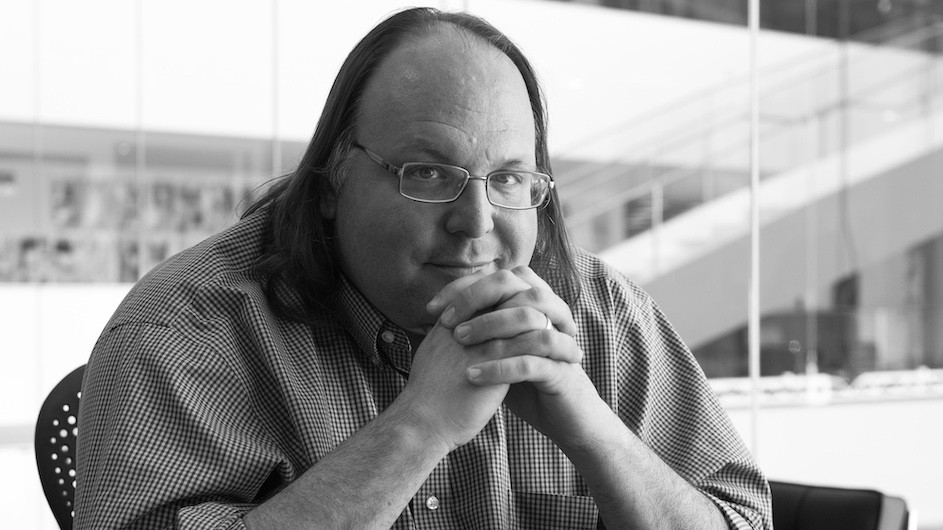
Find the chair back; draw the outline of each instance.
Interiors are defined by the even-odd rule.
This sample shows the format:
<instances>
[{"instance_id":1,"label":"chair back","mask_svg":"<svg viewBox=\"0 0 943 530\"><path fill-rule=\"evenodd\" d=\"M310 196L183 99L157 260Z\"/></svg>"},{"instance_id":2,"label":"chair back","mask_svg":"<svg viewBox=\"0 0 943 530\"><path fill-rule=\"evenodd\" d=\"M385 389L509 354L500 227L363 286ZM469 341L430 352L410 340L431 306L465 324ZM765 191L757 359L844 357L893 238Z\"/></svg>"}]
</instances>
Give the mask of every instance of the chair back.
<instances>
[{"instance_id":1,"label":"chair back","mask_svg":"<svg viewBox=\"0 0 943 530\"><path fill-rule=\"evenodd\" d=\"M908 526L908 512L905 502L901 498L888 496L880 492L868 489L840 488L771 481L774 528L780 530L906 530Z\"/></svg>"},{"instance_id":2,"label":"chair back","mask_svg":"<svg viewBox=\"0 0 943 530\"><path fill-rule=\"evenodd\" d=\"M83 364L62 379L48 395L41 408L37 422L34 441L36 458L41 484L48 503L61 529L71 529L73 525L75 481L75 451L78 428L78 415L82 381L85 369Z\"/></svg>"}]
</instances>

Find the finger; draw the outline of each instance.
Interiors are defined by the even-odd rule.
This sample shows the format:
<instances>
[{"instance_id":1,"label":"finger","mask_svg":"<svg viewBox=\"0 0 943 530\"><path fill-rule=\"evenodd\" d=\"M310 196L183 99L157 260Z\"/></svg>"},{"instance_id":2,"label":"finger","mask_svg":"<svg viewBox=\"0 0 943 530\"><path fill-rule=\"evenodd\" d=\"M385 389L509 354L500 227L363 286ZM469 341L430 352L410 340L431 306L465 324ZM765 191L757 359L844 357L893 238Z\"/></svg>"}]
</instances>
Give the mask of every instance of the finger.
<instances>
[{"instance_id":1,"label":"finger","mask_svg":"<svg viewBox=\"0 0 943 530\"><path fill-rule=\"evenodd\" d=\"M449 283L427 303L426 309L429 314L438 318L445 309L450 305L452 300L457 293L467 288L485 276L485 273L479 272L461 277Z\"/></svg>"},{"instance_id":2,"label":"finger","mask_svg":"<svg viewBox=\"0 0 943 530\"><path fill-rule=\"evenodd\" d=\"M491 309L514 296L522 292L532 289L531 285L516 275L513 271L504 269L479 278L469 284L465 282L459 283L454 282L445 287L436 297L436 305L440 304L445 308L439 318L440 322L447 327L452 327L471 318L477 314Z\"/></svg>"},{"instance_id":3,"label":"finger","mask_svg":"<svg viewBox=\"0 0 943 530\"><path fill-rule=\"evenodd\" d=\"M502 308L525 305L533 307L544 313L556 328L564 333L575 336L578 330L569 307L536 272L529 267L523 266L512 270L519 278L531 285L532 289L520 292L498 305Z\"/></svg>"},{"instance_id":4,"label":"finger","mask_svg":"<svg viewBox=\"0 0 943 530\"><path fill-rule=\"evenodd\" d=\"M525 332L547 330L548 317L535 308L524 306L496 310L478 315L462 323L455 328L454 333L457 341L465 345L470 345L498 338L512 338Z\"/></svg>"},{"instance_id":5,"label":"finger","mask_svg":"<svg viewBox=\"0 0 943 530\"><path fill-rule=\"evenodd\" d=\"M469 382L479 386L503 384L515 384L525 382L535 383L545 391L554 387L565 377L568 364L534 356L525 355L510 358L483 362L473 365L466 369L466 375Z\"/></svg>"},{"instance_id":6,"label":"finger","mask_svg":"<svg viewBox=\"0 0 943 530\"><path fill-rule=\"evenodd\" d=\"M573 364L581 364L583 357L583 351L574 338L568 335L554 331L541 330L524 333L509 339L494 339L475 345L473 351L483 359L493 360L524 356L538 357Z\"/></svg>"}]
</instances>

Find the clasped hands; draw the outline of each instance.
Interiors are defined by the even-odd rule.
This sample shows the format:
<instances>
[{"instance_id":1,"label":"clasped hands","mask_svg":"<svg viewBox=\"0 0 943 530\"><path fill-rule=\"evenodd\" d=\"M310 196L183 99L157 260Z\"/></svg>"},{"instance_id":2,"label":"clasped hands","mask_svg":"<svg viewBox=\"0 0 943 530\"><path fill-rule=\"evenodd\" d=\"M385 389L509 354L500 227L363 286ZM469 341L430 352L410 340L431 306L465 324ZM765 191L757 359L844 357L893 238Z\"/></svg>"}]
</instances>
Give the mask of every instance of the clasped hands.
<instances>
[{"instance_id":1,"label":"clasped hands","mask_svg":"<svg viewBox=\"0 0 943 530\"><path fill-rule=\"evenodd\" d=\"M564 448L568 444L577 444L592 432L590 406L601 403L601 399L580 365L583 353L575 339L577 328L569 308L535 272L526 266L489 274L477 273L453 281L429 302L426 310L438 320L416 351L404 395L412 401L413 411L452 449L467 442L485 426L501 403L505 401L513 412Z\"/></svg>"}]
</instances>

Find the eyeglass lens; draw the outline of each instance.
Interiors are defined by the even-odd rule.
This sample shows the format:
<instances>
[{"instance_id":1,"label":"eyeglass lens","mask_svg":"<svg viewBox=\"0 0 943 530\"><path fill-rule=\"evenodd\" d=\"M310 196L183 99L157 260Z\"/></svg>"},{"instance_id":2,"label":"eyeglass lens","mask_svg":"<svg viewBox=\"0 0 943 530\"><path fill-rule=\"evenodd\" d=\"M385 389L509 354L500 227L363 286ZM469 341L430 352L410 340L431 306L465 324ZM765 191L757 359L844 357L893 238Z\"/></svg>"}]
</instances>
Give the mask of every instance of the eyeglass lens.
<instances>
[{"instance_id":1,"label":"eyeglass lens","mask_svg":"<svg viewBox=\"0 0 943 530\"><path fill-rule=\"evenodd\" d=\"M464 169L452 166L420 163L407 163L402 166L401 193L416 200L437 201L450 201L456 199L461 192L468 176ZM549 187L545 177L539 174L523 171L503 171L488 174L487 191L489 200L495 205L513 208L528 208L541 205L544 200Z\"/></svg>"}]
</instances>

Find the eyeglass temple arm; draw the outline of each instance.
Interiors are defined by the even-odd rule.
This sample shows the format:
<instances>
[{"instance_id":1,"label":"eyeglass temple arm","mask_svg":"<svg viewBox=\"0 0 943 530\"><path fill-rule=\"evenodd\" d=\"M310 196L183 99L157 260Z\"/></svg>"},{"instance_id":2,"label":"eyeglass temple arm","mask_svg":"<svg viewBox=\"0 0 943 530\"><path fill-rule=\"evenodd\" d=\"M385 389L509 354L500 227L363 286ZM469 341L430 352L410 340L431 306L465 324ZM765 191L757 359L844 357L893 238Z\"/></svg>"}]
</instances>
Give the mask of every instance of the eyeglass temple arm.
<instances>
[{"instance_id":1,"label":"eyeglass temple arm","mask_svg":"<svg viewBox=\"0 0 943 530\"><path fill-rule=\"evenodd\" d=\"M361 149L369 158L395 176L399 177L402 169L392 165L383 160L380 156L374 153L358 143L354 143L354 147Z\"/></svg>"}]
</instances>

